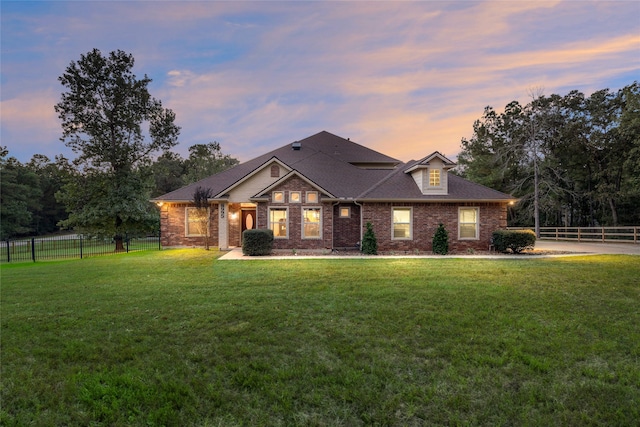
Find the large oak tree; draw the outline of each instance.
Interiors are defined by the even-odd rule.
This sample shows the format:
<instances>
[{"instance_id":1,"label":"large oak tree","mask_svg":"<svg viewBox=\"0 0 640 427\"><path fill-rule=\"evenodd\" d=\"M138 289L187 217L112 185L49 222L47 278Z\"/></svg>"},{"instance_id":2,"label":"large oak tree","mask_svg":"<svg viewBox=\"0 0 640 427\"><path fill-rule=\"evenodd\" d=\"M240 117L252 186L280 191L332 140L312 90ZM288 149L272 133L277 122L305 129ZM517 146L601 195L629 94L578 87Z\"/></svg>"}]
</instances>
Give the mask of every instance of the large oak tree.
<instances>
[{"instance_id":1,"label":"large oak tree","mask_svg":"<svg viewBox=\"0 0 640 427\"><path fill-rule=\"evenodd\" d=\"M105 56L98 49L94 49L69 65L59 80L66 90L55 108L62 123L62 141L79 155L74 162L79 172L59 193L60 200L65 203L69 216L64 225L84 232L114 236L117 250L122 248L122 235L127 232L142 230L155 219L148 201L153 184L151 177L143 172L155 153L167 150L176 145L180 129L175 123L175 114L150 95L147 87L151 81L146 75L140 79L133 73L134 59L132 55L119 50Z\"/></svg>"}]
</instances>

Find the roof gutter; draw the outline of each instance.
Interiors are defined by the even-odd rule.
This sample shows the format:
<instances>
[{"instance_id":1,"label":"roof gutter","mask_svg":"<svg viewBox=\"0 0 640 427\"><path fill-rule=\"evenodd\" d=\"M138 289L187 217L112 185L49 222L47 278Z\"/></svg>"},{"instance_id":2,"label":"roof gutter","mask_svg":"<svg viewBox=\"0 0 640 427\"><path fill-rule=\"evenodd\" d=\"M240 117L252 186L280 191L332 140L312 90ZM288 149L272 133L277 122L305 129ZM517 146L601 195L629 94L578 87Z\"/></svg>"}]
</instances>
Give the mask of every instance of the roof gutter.
<instances>
[{"instance_id":1,"label":"roof gutter","mask_svg":"<svg viewBox=\"0 0 640 427\"><path fill-rule=\"evenodd\" d=\"M470 203L514 203L520 200L516 198L506 199L440 199L442 198L434 199L408 199L386 198L375 198L369 199L347 200L356 203L463 203L461 202Z\"/></svg>"}]
</instances>

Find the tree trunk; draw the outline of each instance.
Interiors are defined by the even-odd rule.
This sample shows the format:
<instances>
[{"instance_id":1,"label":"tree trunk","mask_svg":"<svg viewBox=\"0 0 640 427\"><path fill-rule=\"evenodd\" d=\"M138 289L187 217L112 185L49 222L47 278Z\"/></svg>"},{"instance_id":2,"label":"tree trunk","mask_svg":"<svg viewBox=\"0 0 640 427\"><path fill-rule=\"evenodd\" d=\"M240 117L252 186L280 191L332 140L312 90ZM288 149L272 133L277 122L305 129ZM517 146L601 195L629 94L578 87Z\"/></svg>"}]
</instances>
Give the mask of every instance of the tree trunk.
<instances>
[{"instance_id":1,"label":"tree trunk","mask_svg":"<svg viewBox=\"0 0 640 427\"><path fill-rule=\"evenodd\" d=\"M539 185L538 168L538 164L537 151L534 156L534 226L536 238L539 239L540 237L539 208Z\"/></svg>"},{"instance_id":2,"label":"tree trunk","mask_svg":"<svg viewBox=\"0 0 640 427\"><path fill-rule=\"evenodd\" d=\"M618 226L618 219L617 210L615 204L615 200L612 198L608 198L609 204L611 211L613 226L616 227Z\"/></svg>"},{"instance_id":3,"label":"tree trunk","mask_svg":"<svg viewBox=\"0 0 640 427\"><path fill-rule=\"evenodd\" d=\"M116 235L115 237L114 235L115 247L115 252L121 252L125 251L123 235Z\"/></svg>"},{"instance_id":4,"label":"tree trunk","mask_svg":"<svg viewBox=\"0 0 640 427\"><path fill-rule=\"evenodd\" d=\"M115 252L121 252L125 250L124 245L124 240L122 235L117 233L114 237L115 245ZM117 231L119 229L123 222L119 215L117 215L115 219L115 223L116 229Z\"/></svg>"}]
</instances>

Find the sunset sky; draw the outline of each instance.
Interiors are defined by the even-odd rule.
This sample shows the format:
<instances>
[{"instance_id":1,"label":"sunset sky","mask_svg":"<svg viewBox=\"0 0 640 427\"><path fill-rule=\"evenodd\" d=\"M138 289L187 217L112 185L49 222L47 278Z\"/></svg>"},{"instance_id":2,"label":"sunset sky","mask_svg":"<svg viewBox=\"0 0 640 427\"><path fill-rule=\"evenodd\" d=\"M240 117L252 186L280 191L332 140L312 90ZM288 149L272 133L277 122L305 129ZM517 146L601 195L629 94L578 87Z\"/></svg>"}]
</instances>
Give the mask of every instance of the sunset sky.
<instances>
[{"instance_id":1,"label":"sunset sky","mask_svg":"<svg viewBox=\"0 0 640 427\"><path fill-rule=\"evenodd\" d=\"M526 104L533 89L563 95L575 89L588 95L601 88L616 90L640 79L640 1L506 1L340 2L336 1L254 2L91 1L1 2L1 142L18 161L27 162L33 154L76 156L60 142L61 126L54 109L63 89L57 79L71 62L96 47L105 54L121 48L136 58L135 74L152 78L150 93L177 114L176 123L182 128L179 146L173 149L186 157L189 145L219 141L223 152L244 161L275 148L325 130L402 160L418 159L437 150L455 160L462 138L471 136L473 122L481 116L486 105L501 110L514 99Z\"/></svg>"}]
</instances>

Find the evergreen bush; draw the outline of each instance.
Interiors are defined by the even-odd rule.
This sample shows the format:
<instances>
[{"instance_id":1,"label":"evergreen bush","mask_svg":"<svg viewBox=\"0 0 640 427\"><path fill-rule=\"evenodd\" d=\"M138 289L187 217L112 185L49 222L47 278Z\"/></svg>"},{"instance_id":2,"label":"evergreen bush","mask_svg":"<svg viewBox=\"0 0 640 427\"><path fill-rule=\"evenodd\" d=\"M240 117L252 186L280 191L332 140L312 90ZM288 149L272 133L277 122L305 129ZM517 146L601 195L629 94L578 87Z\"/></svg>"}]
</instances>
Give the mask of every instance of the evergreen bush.
<instances>
[{"instance_id":1,"label":"evergreen bush","mask_svg":"<svg viewBox=\"0 0 640 427\"><path fill-rule=\"evenodd\" d=\"M244 255L251 256L263 256L270 255L272 251L274 238L272 229L248 229L244 231L242 236L243 240L242 250Z\"/></svg>"},{"instance_id":2,"label":"evergreen bush","mask_svg":"<svg viewBox=\"0 0 640 427\"><path fill-rule=\"evenodd\" d=\"M448 233L442 223L440 223L434 235L432 243L432 247L433 253L442 255L446 255L448 252Z\"/></svg>"},{"instance_id":3,"label":"evergreen bush","mask_svg":"<svg viewBox=\"0 0 640 427\"><path fill-rule=\"evenodd\" d=\"M503 252L508 252L519 253L526 249L533 249L536 241L536 234L531 230L497 230L492 233L492 243L496 251Z\"/></svg>"},{"instance_id":4,"label":"evergreen bush","mask_svg":"<svg viewBox=\"0 0 640 427\"><path fill-rule=\"evenodd\" d=\"M363 237L361 248L362 253L369 255L377 255L377 240L371 223L367 221L366 227L366 231Z\"/></svg>"}]
</instances>

